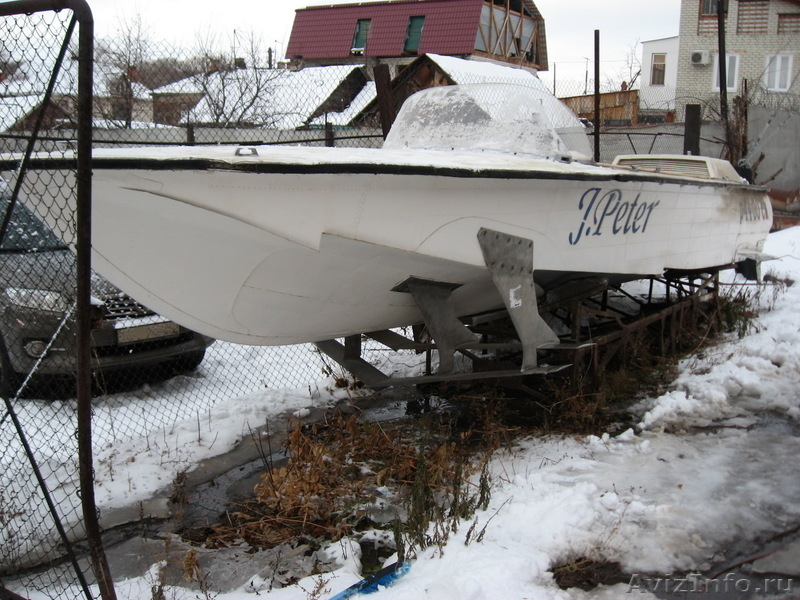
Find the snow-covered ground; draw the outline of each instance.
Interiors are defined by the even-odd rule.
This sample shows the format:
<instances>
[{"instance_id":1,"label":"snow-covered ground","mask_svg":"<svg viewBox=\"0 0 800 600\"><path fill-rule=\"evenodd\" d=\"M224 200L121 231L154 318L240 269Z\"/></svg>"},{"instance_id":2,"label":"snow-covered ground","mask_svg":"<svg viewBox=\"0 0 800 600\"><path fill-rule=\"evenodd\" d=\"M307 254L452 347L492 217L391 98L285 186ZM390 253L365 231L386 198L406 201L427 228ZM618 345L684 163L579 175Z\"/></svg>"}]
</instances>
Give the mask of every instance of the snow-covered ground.
<instances>
[{"instance_id":1,"label":"snow-covered ground","mask_svg":"<svg viewBox=\"0 0 800 600\"><path fill-rule=\"evenodd\" d=\"M493 486L491 506L474 517L485 532L480 542L466 538L470 523L464 524L442 550L432 548L416 556L407 575L372 596L376 600L590 599L649 597L645 585L657 574L713 571L743 555L758 552L769 539L800 526L800 368L800 285L790 285L776 295L768 288L757 298L762 309L745 338L732 337L681 362L677 379L663 395L643 400L634 408L638 426L615 436L539 437L522 440L517 448L497 454L492 462ZM97 497L103 509L152 494L172 479L177 465L190 468L197 460L227 451L254 426L283 411L303 409L331 401L330 394L296 391L270 392L228 401L166 431L109 448L97 458ZM327 598L361 579L357 543L344 553L340 543L330 549L340 553L338 570L300 581L298 585L272 591L255 572L248 585L213 596L220 600L252 600L259 596L276 600L307 600L322 576L319 598ZM640 576L629 583L587 591L559 589L549 569L583 557L620 563L626 573ZM800 227L769 235L766 252L779 258L762 266L762 272L779 279L800 280ZM150 598L153 573L115 583L119 599ZM167 598L195 598L198 591L173 587ZM800 598L800 577L795 581L782 580L782 590L790 586ZM734 579L725 586L734 591ZM34 598L46 597L26 590Z\"/></svg>"}]
</instances>

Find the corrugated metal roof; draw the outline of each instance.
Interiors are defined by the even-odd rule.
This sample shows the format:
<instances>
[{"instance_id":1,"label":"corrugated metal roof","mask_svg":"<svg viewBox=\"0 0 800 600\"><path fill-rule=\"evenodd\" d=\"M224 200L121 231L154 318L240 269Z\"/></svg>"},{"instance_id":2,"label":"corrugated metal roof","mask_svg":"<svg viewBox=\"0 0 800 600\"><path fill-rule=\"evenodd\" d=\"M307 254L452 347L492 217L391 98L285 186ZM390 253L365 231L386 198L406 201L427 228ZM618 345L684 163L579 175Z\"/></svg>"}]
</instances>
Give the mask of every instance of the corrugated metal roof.
<instances>
[{"instance_id":1,"label":"corrugated metal roof","mask_svg":"<svg viewBox=\"0 0 800 600\"><path fill-rule=\"evenodd\" d=\"M391 2L362 3L330 6L315 6L297 10L294 24L286 52L286 58L325 59L336 59L350 56L356 26L358 19L371 19L371 25L363 55L381 57L402 56L409 18L413 16L425 16L425 21L418 54L433 52L440 54L470 54L474 50L483 0L399 0Z\"/></svg>"}]
</instances>

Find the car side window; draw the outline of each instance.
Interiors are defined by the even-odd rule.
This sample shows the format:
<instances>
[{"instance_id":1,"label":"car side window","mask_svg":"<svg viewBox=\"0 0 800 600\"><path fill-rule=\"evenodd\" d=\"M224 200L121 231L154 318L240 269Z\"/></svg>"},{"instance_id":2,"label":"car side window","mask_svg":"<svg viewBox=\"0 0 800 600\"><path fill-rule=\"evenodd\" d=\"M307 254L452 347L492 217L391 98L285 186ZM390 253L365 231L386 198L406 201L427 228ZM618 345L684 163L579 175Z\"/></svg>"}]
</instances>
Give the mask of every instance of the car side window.
<instances>
[{"instance_id":1,"label":"car side window","mask_svg":"<svg viewBox=\"0 0 800 600\"><path fill-rule=\"evenodd\" d=\"M18 201L14 206L5 236L0 245L0 251L11 252L33 252L37 251L61 249L65 247L55 234L35 215L23 204ZM4 181L0 181L0 223L4 220L9 209L11 198L11 190Z\"/></svg>"}]
</instances>

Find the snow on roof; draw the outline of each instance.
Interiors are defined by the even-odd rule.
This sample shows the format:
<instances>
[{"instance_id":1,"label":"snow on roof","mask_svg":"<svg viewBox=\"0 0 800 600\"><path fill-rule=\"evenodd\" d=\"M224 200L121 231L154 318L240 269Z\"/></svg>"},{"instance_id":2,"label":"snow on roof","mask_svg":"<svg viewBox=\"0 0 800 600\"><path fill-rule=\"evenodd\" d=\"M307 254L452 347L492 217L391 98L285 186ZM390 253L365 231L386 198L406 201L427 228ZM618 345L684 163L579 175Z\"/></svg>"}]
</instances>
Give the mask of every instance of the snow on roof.
<instances>
[{"instance_id":1,"label":"snow on roof","mask_svg":"<svg viewBox=\"0 0 800 600\"><path fill-rule=\"evenodd\" d=\"M19 65L12 75L0 82L0 97L8 95L34 95L43 96L48 86L55 63L55 56L34 54L14 59ZM121 79L124 69L107 62L99 60L94 62L93 87L95 97L106 97L114 95L114 87ZM78 61L66 59L63 63L53 90L54 95L76 95L78 82ZM131 87L133 97L139 99L148 99L151 91L143 84L133 81Z\"/></svg>"},{"instance_id":2,"label":"snow on roof","mask_svg":"<svg viewBox=\"0 0 800 600\"><path fill-rule=\"evenodd\" d=\"M203 88L202 83L198 78L202 76L193 75L152 90L153 94L163 95L176 94L203 94Z\"/></svg>"},{"instance_id":3,"label":"snow on roof","mask_svg":"<svg viewBox=\"0 0 800 600\"><path fill-rule=\"evenodd\" d=\"M335 126L347 126L359 113L364 107L376 97L376 86L374 81L368 81L364 87L348 106L343 110L339 112L330 112L320 116L310 122L314 125L321 125L327 122Z\"/></svg>"},{"instance_id":4,"label":"snow on roof","mask_svg":"<svg viewBox=\"0 0 800 600\"><path fill-rule=\"evenodd\" d=\"M29 97L32 103L31 109L40 103L48 86L52 64L45 64L42 60L35 63L21 63L12 75L0 82L0 97L4 101L10 97ZM54 89L54 95L75 95L77 90L77 70L74 80L70 80L70 74L62 71L57 80Z\"/></svg>"},{"instance_id":5,"label":"snow on roof","mask_svg":"<svg viewBox=\"0 0 800 600\"><path fill-rule=\"evenodd\" d=\"M227 123L259 124L282 129L292 129L306 124L307 117L330 96L341 82L352 70L346 71L339 67L311 67L296 71L281 69L242 69L234 71L214 73L205 78L205 83L198 81L206 94L189 114L187 121L198 123Z\"/></svg>"},{"instance_id":6,"label":"snow on roof","mask_svg":"<svg viewBox=\"0 0 800 600\"><path fill-rule=\"evenodd\" d=\"M494 62L480 60L460 58L435 54L427 54L428 58L434 62L458 84L475 83L515 83L522 84L539 89L547 89L535 73L529 70L501 65Z\"/></svg>"}]
</instances>

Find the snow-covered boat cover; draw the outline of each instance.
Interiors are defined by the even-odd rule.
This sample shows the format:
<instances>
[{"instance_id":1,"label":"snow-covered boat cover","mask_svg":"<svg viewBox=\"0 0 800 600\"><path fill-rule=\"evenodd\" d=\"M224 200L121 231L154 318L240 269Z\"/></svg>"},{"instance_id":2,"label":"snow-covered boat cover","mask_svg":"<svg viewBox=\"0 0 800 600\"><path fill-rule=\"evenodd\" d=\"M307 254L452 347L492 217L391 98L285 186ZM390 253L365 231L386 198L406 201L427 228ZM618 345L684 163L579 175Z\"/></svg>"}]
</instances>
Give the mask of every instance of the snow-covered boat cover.
<instances>
[{"instance_id":1,"label":"snow-covered boat cover","mask_svg":"<svg viewBox=\"0 0 800 600\"><path fill-rule=\"evenodd\" d=\"M583 126L576 116L542 84L541 88L511 84L484 83L430 88L416 93L406 100L384 144L384 149L481 150L530 155L546 158L569 157L579 159L589 159L591 148Z\"/></svg>"}]
</instances>

